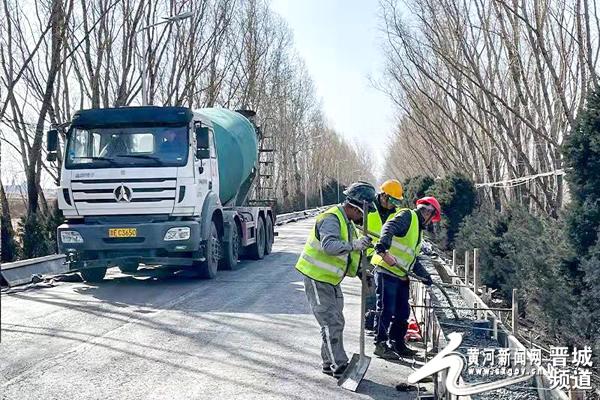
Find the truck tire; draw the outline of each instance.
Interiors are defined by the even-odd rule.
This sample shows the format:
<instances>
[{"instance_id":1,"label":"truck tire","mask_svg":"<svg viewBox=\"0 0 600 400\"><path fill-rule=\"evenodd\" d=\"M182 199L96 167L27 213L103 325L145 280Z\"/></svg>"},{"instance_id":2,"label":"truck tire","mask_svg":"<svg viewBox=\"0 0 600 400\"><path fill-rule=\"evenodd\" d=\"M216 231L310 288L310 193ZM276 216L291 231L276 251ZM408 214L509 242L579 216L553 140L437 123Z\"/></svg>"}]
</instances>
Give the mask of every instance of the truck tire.
<instances>
[{"instance_id":1,"label":"truck tire","mask_svg":"<svg viewBox=\"0 0 600 400\"><path fill-rule=\"evenodd\" d=\"M250 246L249 251L251 258L258 260L264 258L265 252L266 235L264 219L259 217L257 226L256 231L256 242Z\"/></svg>"},{"instance_id":2,"label":"truck tire","mask_svg":"<svg viewBox=\"0 0 600 400\"><path fill-rule=\"evenodd\" d=\"M269 216L267 216L266 221L266 236L265 251L265 255L269 255L272 251L272 247L274 242L274 232L272 220Z\"/></svg>"},{"instance_id":3,"label":"truck tire","mask_svg":"<svg viewBox=\"0 0 600 400\"><path fill-rule=\"evenodd\" d=\"M139 266L139 263L127 263L129 264L120 265L118 266L120 271L123 273L131 274L136 272Z\"/></svg>"},{"instance_id":4,"label":"truck tire","mask_svg":"<svg viewBox=\"0 0 600 400\"><path fill-rule=\"evenodd\" d=\"M212 279L216 277L219 261L220 244L217 227L214 221L212 221L211 226L210 235L207 242L206 260L202 262L194 262L194 267L197 272L197 277L203 279Z\"/></svg>"},{"instance_id":5,"label":"truck tire","mask_svg":"<svg viewBox=\"0 0 600 400\"><path fill-rule=\"evenodd\" d=\"M239 257L240 245L240 237L237 225L234 223L232 227L228 232L227 237L223 238L221 257L219 261L219 270L232 270L236 268L238 261Z\"/></svg>"},{"instance_id":6,"label":"truck tire","mask_svg":"<svg viewBox=\"0 0 600 400\"><path fill-rule=\"evenodd\" d=\"M84 282L99 282L103 281L104 278L107 270L106 268L92 268L90 269L83 269L79 271Z\"/></svg>"}]
</instances>

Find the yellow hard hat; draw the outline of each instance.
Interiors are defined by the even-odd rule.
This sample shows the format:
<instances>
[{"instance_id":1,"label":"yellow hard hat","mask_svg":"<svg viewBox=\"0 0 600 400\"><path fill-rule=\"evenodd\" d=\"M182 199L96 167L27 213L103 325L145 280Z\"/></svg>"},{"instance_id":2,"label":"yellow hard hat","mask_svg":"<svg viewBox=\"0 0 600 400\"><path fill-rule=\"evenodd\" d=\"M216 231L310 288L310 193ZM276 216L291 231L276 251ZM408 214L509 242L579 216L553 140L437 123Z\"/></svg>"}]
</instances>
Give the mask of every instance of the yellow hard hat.
<instances>
[{"instance_id":1,"label":"yellow hard hat","mask_svg":"<svg viewBox=\"0 0 600 400\"><path fill-rule=\"evenodd\" d=\"M394 179L387 180L381 185L380 190L384 193L397 200L403 199L403 188L401 184L398 180Z\"/></svg>"}]
</instances>

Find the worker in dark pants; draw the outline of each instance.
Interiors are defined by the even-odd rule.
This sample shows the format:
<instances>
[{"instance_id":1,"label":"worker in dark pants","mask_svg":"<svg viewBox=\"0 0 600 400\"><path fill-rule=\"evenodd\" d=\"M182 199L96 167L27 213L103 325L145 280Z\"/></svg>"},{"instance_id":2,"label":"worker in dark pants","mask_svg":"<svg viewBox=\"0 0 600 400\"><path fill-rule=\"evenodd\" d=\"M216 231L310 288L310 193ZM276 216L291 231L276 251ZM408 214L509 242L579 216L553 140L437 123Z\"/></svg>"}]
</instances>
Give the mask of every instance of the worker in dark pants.
<instances>
[{"instance_id":1,"label":"worker in dark pants","mask_svg":"<svg viewBox=\"0 0 600 400\"><path fill-rule=\"evenodd\" d=\"M343 313L344 300L340 284L344 278L357 276L362 252L371 246L371 238L367 236L360 236L354 225L363 225L363 205L365 201L374 209L372 203L375 197L375 189L369 183L359 182L347 188L344 192L346 199L344 203L333 207L319 215L296 265L296 269L303 275L306 295L312 311L321 329L321 344L322 372L340 378L347 366L348 360L343 343L343 331L345 323Z\"/></svg>"},{"instance_id":2,"label":"worker in dark pants","mask_svg":"<svg viewBox=\"0 0 600 400\"><path fill-rule=\"evenodd\" d=\"M368 214L368 230L381 236L381 230L384 223L396 212L396 208L400 206L400 203L403 198L403 188L400 182L394 179L389 179L380 186L380 193L378 193L374 202L376 209ZM376 287L372 275L367 275L367 289L366 304L365 327L368 335L374 335L375 321L377 316L376 307ZM370 248L366 250L369 263L374 253L374 248ZM378 241L378 237L372 236L374 242Z\"/></svg>"},{"instance_id":3,"label":"worker in dark pants","mask_svg":"<svg viewBox=\"0 0 600 400\"><path fill-rule=\"evenodd\" d=\"M425 197L416 201L417 209L400 209L383 225L381 237L375 248L376 254L372 257L371 262L375 267L375 278L377 286L377 311L379 316L376 327L375 346L375 355L387 359L395 359L413 356L416 352L407 346L404 339L408 326L408 319L410 315L409 294L410 283L406 272L412 272L426 279L426 284L431 285L432 281L430 276L417 260L422 244L422 232L429 223L441 221L441 209L437 200L433 197Z\"/></svg>"}]
</instances>

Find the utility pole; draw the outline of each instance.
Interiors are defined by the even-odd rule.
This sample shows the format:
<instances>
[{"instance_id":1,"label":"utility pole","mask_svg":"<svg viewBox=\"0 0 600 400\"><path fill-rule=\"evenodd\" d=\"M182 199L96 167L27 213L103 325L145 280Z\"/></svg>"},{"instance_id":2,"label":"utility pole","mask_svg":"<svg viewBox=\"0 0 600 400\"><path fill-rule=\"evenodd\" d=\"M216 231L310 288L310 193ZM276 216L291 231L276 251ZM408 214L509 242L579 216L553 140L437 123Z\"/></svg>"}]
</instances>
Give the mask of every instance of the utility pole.
<instances>
[{"instance_id":1,"label":"utility pole","mask_svg":"<svg viewBox=\"0 0 600 400\"><path fill-rule=\"evenodd\" d=\"M337 196L337 202L339 205L340 201L339 186L340 186L339 177L339 162L336 162L336 178Z\"/></svg>"},{"instance_id":2,"label":"utility pole","mask_svg":"<svg viewBox=\"0 0 600 400\"><path fill-rule=\"evenodd\" d=\"M142 33L141 48L142 46L140 53L141 57L141 61L140 65L141 71L142 97L142 105L148 105L147 86L146 82L147 68L147 63L146 54L148 53L146 47L146 36L145 31L156 26L164 24L168 24L186 19L191 17L194 13L190 11L180 14L174 16L166 17L162 17L163 21L148 25L138 30L136 34Z\"/></svg>"},{"instance_id":3,"label":"utility pole","mask_svg":"<svg viewBox=\"0 0 600 400\"><path fill-rule=\"evenodd\" d=\"M304 189L304 208L305 210L308 209L308 164L307 157L305 157L305 164Z\"/></svg>"},{"instance_id":4,"label":"utility pole","mask_svg":"<svg viewBox=\"0 0 600 400\"><path fill-rule=\"evenodd\" d=\"M318 136L311 137L312 141L307 148L307 152L304 158L305 159L305 163L304 186L304 210L308 209L308 180L309 176L308 169L308 157L310 151L311 155L317 143L313 141L322 137L322 135L316 135ZM321 207L322 205L322 195L321 198Z\"/></svg>"}]
</instances>

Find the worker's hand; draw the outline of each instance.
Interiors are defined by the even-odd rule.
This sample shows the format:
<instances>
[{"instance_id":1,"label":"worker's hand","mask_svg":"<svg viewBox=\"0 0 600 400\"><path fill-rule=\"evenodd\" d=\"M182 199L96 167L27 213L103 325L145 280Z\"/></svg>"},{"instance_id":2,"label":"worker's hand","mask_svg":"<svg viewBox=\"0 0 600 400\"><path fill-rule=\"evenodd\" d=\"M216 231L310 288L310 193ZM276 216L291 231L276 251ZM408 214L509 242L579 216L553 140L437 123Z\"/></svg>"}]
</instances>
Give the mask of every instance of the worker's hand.
<instances>
[{"instance_id":1,"label":"worker's hand","mask_svg":"<svg viewBox=\"0 0 600 400\"><path fill-rule=\"evenodd\" d=\"M362 251L366 249L371 246L372 240L369 236L363 236L354 240L352 243L352 250L355 251Z\"/></svg>"},{"instance_id":2,"label":"worker's hand","mask_svg":"<svg viewBox=\"0 0 600 400\"><path fill-rule=\"evenodd\" d=\"M388 264L388 265L393 266L397 264L397 260L393 255L388 252L387 252L382 255L383 260Z\"/></svg>"}]
</instances>

